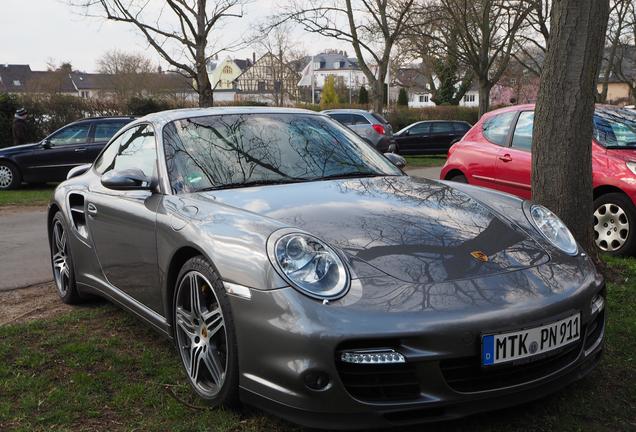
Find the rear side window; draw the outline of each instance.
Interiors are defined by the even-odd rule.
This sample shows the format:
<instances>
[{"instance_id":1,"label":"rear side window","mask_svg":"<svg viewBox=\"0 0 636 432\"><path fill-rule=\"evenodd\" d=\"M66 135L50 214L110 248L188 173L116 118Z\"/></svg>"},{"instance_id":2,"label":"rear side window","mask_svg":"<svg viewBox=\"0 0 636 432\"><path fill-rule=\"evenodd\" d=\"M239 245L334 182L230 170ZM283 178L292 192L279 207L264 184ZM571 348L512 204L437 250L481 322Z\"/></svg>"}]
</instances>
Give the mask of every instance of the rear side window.
<instances>
[{"instance_id":1,"label":"rear side window","mask_svg":"<svg viewBox=\"0 0 636 432\"><path fill-rule=\"evenodd\" d=\"M352 123L352 119L350 114L336 113L331 113L333 114L328 114L328 116L344 125L351 125Z\"/></svg>"},{"instance_id":2,"label":"rear side window","mask_svg":"<svg viewBox=\"0 0 636 432\"><path fill-rule=\"evenodd\" d=\"M467 124L463 123L453 123L455 131L456 132L464 134L469 131L471 126Z\"/></svg>"},{"instance_id":3,"label":"rear side window","mask_svg":"<svg viewBox=\"0 0 636 432\"><path fill-rule=\"evenodd\" d=\"M110 140L116 133L120 129L129 122L122 121L120 122L100 122L95 124L94 141L97 142L106 142Z\"/></svg>"},{"instance_id":4,"label":"rear side window","mask_svg":"<svg viewBox=\"0 0 636 432\"><path fill-rule=\"evenodd\" d=\"M431 133L436 134L449 134L453 132L453 129L452 124L445 122L436 122L432 124L431 129Z\"/></svg>"},{"instance_id":5,"label":"rear side window","mask_svg":"<svg viewBox=\"0 0 636 432\"><path fill-rule=\"evenodd\" d=\"M356 114L353 114L351 117L351 124L356 125L361 125L370 124L370 123L364 116Z\"/></svg>"},{"instance_id":6,"label":"rear side window","mask_svg":"<svg viewBox=\"0 0 636 432\"><path fill-rule=\"evenodd\" d=\"M517 122L512 142L512 147L522 150L531 151L532 143L533 122L534 118L534 112L530 111L526 111L521 113Z\"/></svg>"},{"instance_id":7,"label":"rear side window","mask_svg":"<svg viewBox=\"0 0 636 432\"><path fill-rule=\"evenodd\" d=\"M495 144L501 145L505 145L508 137L513 120L517 112L508 112L496 115L484 121L483 126L483 133L487 140Z\"/></svg>"},{"instance_id":8,"label":"rear side window","mask_svg":"<svg viewBox=\"0 0 636 432\"><path fill-rule=\"evenodd\" d=\"M421 135L429 133L430 123L421 123L415 125L409 129L409 134L414 135Z\"/></svg>"}]
</instances>

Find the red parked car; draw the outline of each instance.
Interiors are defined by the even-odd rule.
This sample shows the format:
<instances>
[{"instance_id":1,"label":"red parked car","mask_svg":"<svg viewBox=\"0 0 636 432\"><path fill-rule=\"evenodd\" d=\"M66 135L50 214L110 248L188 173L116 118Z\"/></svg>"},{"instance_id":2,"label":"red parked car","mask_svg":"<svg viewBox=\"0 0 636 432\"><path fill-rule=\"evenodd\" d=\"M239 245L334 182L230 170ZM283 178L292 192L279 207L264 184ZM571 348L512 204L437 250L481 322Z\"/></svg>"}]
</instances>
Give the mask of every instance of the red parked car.
<instances>
[{"instance_id":1,"label":"red parked car","mask_svg":"<svg viewBox=\"0 0 636 432\"><path fill-rule=\"evenodd\" d=\"M606 106L597 106L594 115L594 130L592 146L594 199L594 225L596 244L603 251L618 255L633 255L636 251L636 208L634 204L636 200L636 111ZM513 194L525 199L531 199L531 150L534 110L534 105L521 105L493 111L484 115L460 141L450 148L447 161L441 172L441 178L499 190Z\"/></svg>"}]
</instances>

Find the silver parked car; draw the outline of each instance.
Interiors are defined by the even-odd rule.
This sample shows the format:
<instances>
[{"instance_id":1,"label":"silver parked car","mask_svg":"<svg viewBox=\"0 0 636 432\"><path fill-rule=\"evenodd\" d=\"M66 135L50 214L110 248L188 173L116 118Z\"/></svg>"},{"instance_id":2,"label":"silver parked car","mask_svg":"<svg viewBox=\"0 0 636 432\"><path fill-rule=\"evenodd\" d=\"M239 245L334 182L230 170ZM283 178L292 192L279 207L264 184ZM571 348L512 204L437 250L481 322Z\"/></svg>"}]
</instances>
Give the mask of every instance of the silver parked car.
<instances>
[{"instance_id":1,"label":"silver parked car","mask_svg":"<svg viewBox=\"0 0 636 432\"><path fill-rule=\"evenodd\" d=\"M382 153L398 153L399 149L395 139L394 139L392 126L388 123L384 117L379 114L359 109L334 109L322 111L325 114L351 129Z\"/></svg>"},{"instance_id":2,"label":"silver parked car","mask_svg":"<svg viewBox=\"0 0 636 432\"><path fill-rule=\"evenodd\" d=\"M157 113L134 121L114 136L93 165L74 169L57 188L47 214L54 279L63 302L75 303L88 294L99 294L120 305L173 341L192 389L212 406L250 403L303 425L333 429L382 427L448 419L529 401L551 393L586 375L598 363L603 349L605 288L603 280L562 222L548 209L506 194L461 184L410 178L348 129L324 115L303 110L260 108L220 108Z\"/></svg>"}]
</instances>

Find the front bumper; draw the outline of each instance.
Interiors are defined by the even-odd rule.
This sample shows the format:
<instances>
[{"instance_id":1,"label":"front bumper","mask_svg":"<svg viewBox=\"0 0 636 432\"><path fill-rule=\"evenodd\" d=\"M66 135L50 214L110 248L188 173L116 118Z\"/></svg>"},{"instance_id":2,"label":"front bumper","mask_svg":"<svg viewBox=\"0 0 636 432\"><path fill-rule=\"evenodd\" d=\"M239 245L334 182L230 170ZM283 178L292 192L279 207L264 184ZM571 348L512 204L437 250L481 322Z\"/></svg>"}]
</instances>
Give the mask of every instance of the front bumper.
<instances>
[{"instance_id":1,"label":"front bumper","mask_svg":"<svg viewBox=\"0 0 636 432\"><path fill-rule=\"evenodd\" d=\"M520 306L492 309L480 308L481 312L415 310L410 311L386 306L356 308L356 301L324 305L306 297L291 288L268 291L252 290L251 300L235 297L231 299L239 347L240 388L242 400L304 426L334 429L353 429L387 427L457 418L479 412L498 409L543 397L586 375L599 361L603 347L605 311L592 315L589 301L603 289L599 278L587 278L586 284L572 291L565 290L539 307L524 303ZM581 311L583 339L541 360L498 370L494 377L479 368L480 334L527 327L554 321L577 310ZM364 369L365 365L357 365L357 370L345 369L336 357L339 350L351 348L381 347L392 347L407 357L406 369L390 365ZM319 390L313 390L306 385L306 376L317 372L327 374L330 384ZM366 292L386 282L386 278L370 278L364 282ZM402 298L404 308L410 300Z\"/></svg>"}]
</instances>

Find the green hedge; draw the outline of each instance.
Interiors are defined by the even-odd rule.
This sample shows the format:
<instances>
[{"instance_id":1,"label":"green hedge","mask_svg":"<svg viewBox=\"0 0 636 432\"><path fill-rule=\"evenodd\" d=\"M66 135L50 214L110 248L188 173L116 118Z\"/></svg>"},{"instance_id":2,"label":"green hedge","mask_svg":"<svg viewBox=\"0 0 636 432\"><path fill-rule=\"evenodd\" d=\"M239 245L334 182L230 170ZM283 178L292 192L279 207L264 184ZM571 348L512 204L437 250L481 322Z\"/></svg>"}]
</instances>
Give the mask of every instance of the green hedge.
<instances>
[{"instance_id":1,"label":"green hedge","mask_svg":"<svg viewBox=\"0 0 636 432\"><path fill-rule=\"evenodd\" d=\"M425 120L458 120L465 121L471 124L476 123L479 117L479 113L477 108L472 108L456 106L439 106L428 108L402 108L393 111L386 116L395 132L415 122Z\"/></svg>"}]
</instances>

